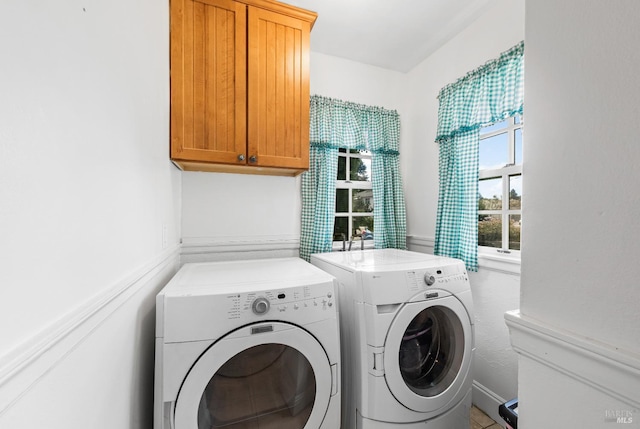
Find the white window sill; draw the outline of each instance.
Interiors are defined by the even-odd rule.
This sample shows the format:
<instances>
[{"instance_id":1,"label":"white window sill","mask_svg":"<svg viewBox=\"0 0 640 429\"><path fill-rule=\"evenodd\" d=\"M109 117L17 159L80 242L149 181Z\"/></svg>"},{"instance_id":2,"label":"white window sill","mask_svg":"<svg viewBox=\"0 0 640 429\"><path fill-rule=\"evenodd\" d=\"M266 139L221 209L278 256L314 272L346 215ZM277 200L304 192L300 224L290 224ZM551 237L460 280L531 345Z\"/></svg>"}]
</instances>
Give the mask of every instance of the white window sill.
<instances>
[{"instance_id":1,"label":"white window sill","mask_svg":"<svg viewBox=\"0 0 640 429\"><path fill-rule=\"evenodd\" d=\"M337 251L343 251L343 241L334 241L332 247L332 251L336 252ZM351 251L356 251L361 250L361 240L354 240L351 245ZM364 240L364 250L374 249L374 240ZM345 250L348 250L349 246L349 239L344 244Z\"/></svg>"},{"instance_id":2,"label":"white window sill","mask_svg":"<svg viewBox=\"0 0 640 429\"><path fill-rule=\"evenodd\" d=\"M497 252L490 252L479 250L478 257L478 263L479 269L486 269L505 273L509 274L520 275L521 271L521 261L519 252L516 254L506 255L508 254L501 254Z\"/></svg>"}]
</instances>

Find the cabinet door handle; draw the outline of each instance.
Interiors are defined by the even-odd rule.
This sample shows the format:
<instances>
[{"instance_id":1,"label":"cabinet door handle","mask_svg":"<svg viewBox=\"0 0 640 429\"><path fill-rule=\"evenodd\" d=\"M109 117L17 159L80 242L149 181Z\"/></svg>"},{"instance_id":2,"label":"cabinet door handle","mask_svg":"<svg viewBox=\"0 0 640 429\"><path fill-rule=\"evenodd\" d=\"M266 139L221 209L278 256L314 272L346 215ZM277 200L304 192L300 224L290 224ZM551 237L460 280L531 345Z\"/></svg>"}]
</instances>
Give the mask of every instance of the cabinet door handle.
<instances>
[{"instance_id":1,"label":"cabinet door handle","mask_svg":"<svg viewBox=\"0 0 640 429\"><path fill-rule=\"evenodd\" d=\"M245 155L243 154L239 154L237 158L239 162L240 161L244 161L245 159Z\"/></svg>"},{"instance_id":2,"label":"cabinet door handle","mask_svg":"<svg viewBox=\"0 0 640 429\"><path fill-rule=\"evenodd\" d=\"M257 157L255 155L251 155L253 156L250 156L249 161L251 163L256 163L257 161Z\"/></svg>"}]
</instances>

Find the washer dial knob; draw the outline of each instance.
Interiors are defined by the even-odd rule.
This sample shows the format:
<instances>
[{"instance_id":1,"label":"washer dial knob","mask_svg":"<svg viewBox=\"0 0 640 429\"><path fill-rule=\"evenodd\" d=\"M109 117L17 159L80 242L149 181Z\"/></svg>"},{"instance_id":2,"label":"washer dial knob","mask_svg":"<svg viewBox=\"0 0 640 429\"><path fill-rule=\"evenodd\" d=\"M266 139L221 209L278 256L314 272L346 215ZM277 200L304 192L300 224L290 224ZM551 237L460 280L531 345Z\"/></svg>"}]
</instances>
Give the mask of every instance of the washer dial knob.
<instances>
[{"instance_id":1,"label":"washer dial knob","mask_svg":"<svg viewBox=\"0 0 640 429\"><path fill-rule=\"evenodd\" d=\"M255 299L252 304L252 309L255 314L260 315L266 314L269 310L270 308L270 304L269 300L263 297L258 297L260 298Z\"/></svg>"},{"instance_id":2,"label":"washer dial knob","mask_svg":"<svg viewBox=\"0 0 640 429\"><path fill-rule=\"evenodd\" d=\"M424 280L427 286L430 286L434 284L435 282L435 277L429 273L427 271L424 276Z\"/></svg>"}]
</instances>

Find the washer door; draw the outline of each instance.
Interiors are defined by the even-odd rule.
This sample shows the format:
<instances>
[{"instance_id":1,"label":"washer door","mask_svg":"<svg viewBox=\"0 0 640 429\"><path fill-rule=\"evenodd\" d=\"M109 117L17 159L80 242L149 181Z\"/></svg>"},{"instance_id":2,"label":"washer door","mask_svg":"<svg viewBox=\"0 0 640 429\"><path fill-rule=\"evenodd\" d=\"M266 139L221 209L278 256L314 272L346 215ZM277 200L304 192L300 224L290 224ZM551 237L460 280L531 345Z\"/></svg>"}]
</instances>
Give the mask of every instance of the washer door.
<instances>
[{"instance_id":1,"label":"washer door","mask_svg":"<svg viewBox=\"0 0 640 429\"><path fill-rule=\"evenodd\" d=\"M332 390L332 371L327 355L320 343L308 332L296 326L279 322L263 322L243 327L229 334L210 347L195 363L185 379L178 395L175 408L175 429L204 429L223 428L230 429L268 427L288 429L318 428L325 417Z\"/></svg>"},{"instance_id":2,"label":"washer door","mask_svg":"<svg viewBox=\"0 0 640 429\"><path fill-rule=\"evenodd\" d=\"M469 369L472 352L472 333L469 317L463 305L453 296L443 298L405 304L395 317L389 329L385 343L384 359L385 377L389 388L396 399L409 409L419 412L433 412L443 408L453 400L459 399L465 392L460 389L464 382Z\"/></svg>"}]
</instances>

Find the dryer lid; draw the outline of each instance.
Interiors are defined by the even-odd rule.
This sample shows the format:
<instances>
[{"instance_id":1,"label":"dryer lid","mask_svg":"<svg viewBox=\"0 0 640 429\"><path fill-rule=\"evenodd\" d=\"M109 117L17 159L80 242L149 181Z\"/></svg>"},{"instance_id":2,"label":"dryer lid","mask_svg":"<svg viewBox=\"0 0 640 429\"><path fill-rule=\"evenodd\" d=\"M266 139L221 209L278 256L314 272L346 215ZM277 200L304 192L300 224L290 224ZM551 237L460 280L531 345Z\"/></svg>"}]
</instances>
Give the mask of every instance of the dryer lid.
<instances>
[{"instance_id":1,"label":"dryer lid","mask_svg":"<svg viewBox=\"0 0 640 429\"><path fill-rule=\"evenodd\" d=\"M194 263L185 264L159 294L167 297L174 296L188 296L251 292L258 292L275 288L286 288L332 282L333 277L298 257L255 260Z\"/></svg>"},{"instance_id":2,"label":"dryer lid","mask_svg":"<svg viewBox=\"0 0 640 429\"><path fill-rule=\"evenodd\" d=\"M417 252L397 249L374 249L372 250L315 254L311 256L312 261L317 260L324 261L337 266L343 267L351 271L375 272L394 271L401 271L420 268L431 268L463 264L460 260L456 259Z\"/></svg>"}]
</instances>

